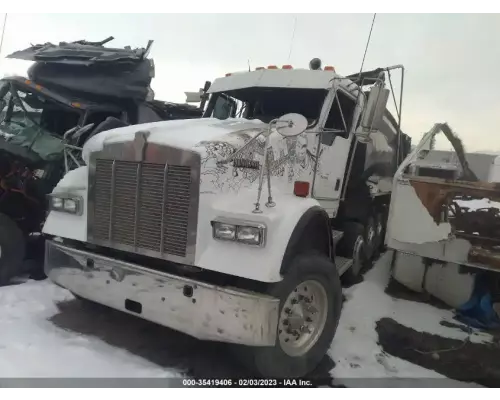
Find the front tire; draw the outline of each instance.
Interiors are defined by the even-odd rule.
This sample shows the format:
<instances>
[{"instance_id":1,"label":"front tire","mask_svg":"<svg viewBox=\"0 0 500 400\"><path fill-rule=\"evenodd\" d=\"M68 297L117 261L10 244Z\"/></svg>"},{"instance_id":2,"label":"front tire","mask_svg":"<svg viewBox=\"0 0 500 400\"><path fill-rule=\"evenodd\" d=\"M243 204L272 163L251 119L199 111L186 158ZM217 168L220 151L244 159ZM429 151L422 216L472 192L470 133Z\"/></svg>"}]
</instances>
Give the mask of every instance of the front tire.
<instances>
[{"instance_id":1,"label":"front tire","mask_svg":"<svg viewBox=\"0 0 500 400\"><path fill-rule=\"evenodd\" d=\"M283 280L270 286L267 294L280 299L280 305L276 341L273 347L236 346L237 353L241 361L253 372L265 377L276 378L295 378L302 377L316 368L326 353L331 344L339 322L342 302L342 293L340 281L335 265L325 256L317 254L303 254L295 257Z\"/></svg>"},{"instance_id":2,"label":"front tire","mask_svg":"<svg viewBox=\"0 0 500 400\"><path fill-rule=\"evenodd\" d=\"M5 285L9 283L11 279L23 273L23 265L26 249L26 241L23 233L16 223L10 218L4 214L0 214L0 285Z\"/></svg>"}]
</instances>

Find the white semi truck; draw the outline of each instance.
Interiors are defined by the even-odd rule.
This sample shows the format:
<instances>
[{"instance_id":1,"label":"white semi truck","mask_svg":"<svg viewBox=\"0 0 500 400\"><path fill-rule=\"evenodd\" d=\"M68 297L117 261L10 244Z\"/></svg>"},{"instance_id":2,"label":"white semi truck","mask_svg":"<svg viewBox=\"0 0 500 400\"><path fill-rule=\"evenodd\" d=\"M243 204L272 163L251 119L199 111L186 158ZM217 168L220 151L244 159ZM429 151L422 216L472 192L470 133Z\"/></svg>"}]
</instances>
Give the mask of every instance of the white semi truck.
<instances>
[{"instance_id":1,"label":"white semi truck","mask_svg":"<svg viewBox=\"0 0 500 400\"><path fill-rule=\"evenodd\" d=\"M100 303L205 340L228 342L253 373L269 377L300 377L315 368L329 348L337 327L342 305L341 276L355 277L376 256L382 245L394 173L409 149L409 139L400 129L401 107L395 118L385 109L390 93L385 80L401 65L342 77L331 67L320 68L312 62L310 69L271 66L241 73L229 74L213 81L203 119L161 122L124 127L100 133L87 142L82 152L86 165L67 174L50 196L50 211L43 230L47 239L44 271L52 281L84 300Z\"/></svg>"}]
</instances>

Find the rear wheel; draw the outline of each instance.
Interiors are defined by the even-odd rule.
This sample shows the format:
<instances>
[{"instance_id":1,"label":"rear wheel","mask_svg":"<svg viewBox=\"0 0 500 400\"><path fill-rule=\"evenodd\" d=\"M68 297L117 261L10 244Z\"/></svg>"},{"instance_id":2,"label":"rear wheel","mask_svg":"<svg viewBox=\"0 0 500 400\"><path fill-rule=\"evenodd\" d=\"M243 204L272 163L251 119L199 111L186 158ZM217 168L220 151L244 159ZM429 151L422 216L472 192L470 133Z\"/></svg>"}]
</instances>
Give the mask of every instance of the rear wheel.
<instances>
[{"instance_id":1,"label":"rear wheel","mask_svg":"<svg viewBox=\"0 0 500 400\"><path fill-rule=\"evenodd\" d=\"M377 246L377 231L376 218L372 215L370 215L367 220L365 226L365 232L364 236L365 244L365 252L367 260L371 260L375 254Z\"/></svg>"},{"instance_id":2,"label":"rear wheel","mask_svg":"<svg viewBox=\"0 0 500 400\"><path fill-rule=\"evenodd\" d=\"M353 262L352 266L342 275L349 281L357 279L361 273L367 261L367 254L365 238L365 227L359 222L350 221L345 223L344 228L344 235L339 247L339 255L345 257L352 258Z\"/></svg>"},{"instance_id":3,"label":"rear wheel","mask_svg":"<svg viewBox=\"0 0 500 400\"><path fill-rule=\"evenodd\" d=\"M386 250L385 241L385 237L387 229L388 213L387 207L384 207L382 210L377 213L377 222L380 230L379 239L379 243L378 248L380 253L384 252Z\"/></svg>"},{"instance_id":4,"label":"rear wheel","mask_svg":"<svg viewBox=\"0 0 500 400\"><path fill-rule=\"evenodd\" d=\"M383 250L385 230L385 223L384 216L382 212L375 213L375 234L373 259L378 258Z\"/></svg>"},{"instance_id":5,"label":"rear wheel","mask_svg":"<svg viewBox=\"0 0 500 400\"><path fill-rule=\"evenodd\" d=\"M12 278L23 274L24 270L23 261L25 256L26 246L24 234L15 222L10 218L4 214L0 214L0 285L7 285Z\"/></svg>"},{"instance_id":6,"label":"rear wheel","mask_svg":"<svg viewBox=\"0 0 500 400\"><path fill-rule=\"evenodd\" d=\"M282 378L288 378L301 377L312 371L320 362L325 355L333 339L339 322L342 299L342 294L340 282L335 266L327 257L315 254L297 255L283 280L269 288L268 294L280 299L279 316L275 346L267 347L235 346L236 353L242 362L253 372L265 377Z\"/></svg>"}]
</instances>

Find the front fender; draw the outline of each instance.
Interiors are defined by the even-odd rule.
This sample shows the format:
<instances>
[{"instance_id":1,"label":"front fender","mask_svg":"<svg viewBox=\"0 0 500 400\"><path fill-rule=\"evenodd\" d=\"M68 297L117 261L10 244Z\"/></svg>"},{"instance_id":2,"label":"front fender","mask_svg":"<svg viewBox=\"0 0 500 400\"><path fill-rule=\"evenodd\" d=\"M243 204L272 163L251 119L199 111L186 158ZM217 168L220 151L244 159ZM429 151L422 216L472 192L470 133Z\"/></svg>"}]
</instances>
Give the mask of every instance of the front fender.
<instances>
[{"instance_id":1,"label":"front fender","mask_svg":"<svg viewBox=\"0 0 500 400\"><path fill-rule=\"evenodd\" d=\"M237 195L203 194L200 200L200 209L198 223L195 265L202 268L226 274L263 282L279 282L282 278L280 272L281 264L291 236L294 229L303 214L311 208L319 206L318 201L312 198L302 198L286 194L276 194L273 198L276 204L274 208L268 208L264 205L265 201L265 195L261 204L262 214L256 214L252 213L257 194L255 190L241 192ZM222 217L245 221L251 221L265 224L267 228L267 239L264 247L254 247L235 242L226 242L213 239L211 221L218 217Z\"/></svg>"}]
</instances>

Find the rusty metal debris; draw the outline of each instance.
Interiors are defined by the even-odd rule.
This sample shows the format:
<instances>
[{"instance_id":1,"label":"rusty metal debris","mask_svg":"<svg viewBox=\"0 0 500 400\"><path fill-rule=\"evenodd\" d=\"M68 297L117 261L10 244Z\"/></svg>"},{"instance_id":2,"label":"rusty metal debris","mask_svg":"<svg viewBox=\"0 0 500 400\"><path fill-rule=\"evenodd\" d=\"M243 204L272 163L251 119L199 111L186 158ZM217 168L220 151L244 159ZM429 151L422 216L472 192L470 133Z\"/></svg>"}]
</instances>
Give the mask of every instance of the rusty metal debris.
<instances>
[{"instance_id":1,"label":"rusty metal debris","mask_svg":"<svg viewBox=\"0 0 500 400\"><path fill-rule=\"evenodd\" d=\"M495 201L500 202L500 184L477 181L449 181L436 178L424 177L412 177L409 181L424 206L437 224L445 222L451 225L452 233L455 237L467 240L472 245L467 258L470 263L476 263L498 269L500 268L500 210L498 206L484 207L473 209L459 204L458 201L483 200Z\"/></svg>"},{"instance_id":2,"label":"rusty metal debris","mask_svg":"<svg viewBox=\"0 0 500 400\"><path fill-rule=\"evenodd\" d=\"M443 207L448 207L454 201L462 199L487 199L500 202L500 184L487 182L478 181L474 182L445 180L437 178L427 177L411 177L409 181L424 206L437 224L443 222Z\"/></svg>"},{"instance_id":3,"label":"rusty metal debris","mask_svg":"<svg viewBox=\"0 0 500 400\"><path fill-rule=\"evenodd\" d=\"M485 265L496 269L500 269L500 254L499 250L495 251L491 249L484 248L477 246L473 246L469 252L468 259L469 262L474 263Z\"/></svg>"}]
</instances>

